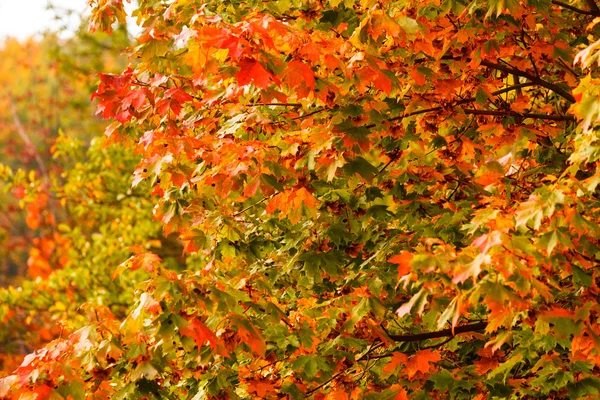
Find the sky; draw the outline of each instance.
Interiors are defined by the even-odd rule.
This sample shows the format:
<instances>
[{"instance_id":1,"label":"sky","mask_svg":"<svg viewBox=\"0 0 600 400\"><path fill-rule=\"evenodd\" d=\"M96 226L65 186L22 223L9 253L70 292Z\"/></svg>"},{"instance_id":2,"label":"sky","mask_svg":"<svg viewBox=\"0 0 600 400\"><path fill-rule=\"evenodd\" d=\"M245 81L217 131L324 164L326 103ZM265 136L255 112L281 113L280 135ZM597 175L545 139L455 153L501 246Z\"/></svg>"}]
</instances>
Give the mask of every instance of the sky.
<instances>
[{"instance_id":1,"label":"sky","mask_svg":"<svg viewBox=\"0 0 600 400\"><path fill-rule=\"evenodd\" d=\"M55 12L47 10L48 0L0 0L0 40L4 39L8 36L20 39L24 39L30 36L48 29L56 29L62 24L54 19ZM66 20L67 24L71 29L75 29L78 25L80 21L76 14L88 9L87 4L87 0L50 0L52 4L60 8L74 10L77 12Z\"/></svg>"}]
</instances>

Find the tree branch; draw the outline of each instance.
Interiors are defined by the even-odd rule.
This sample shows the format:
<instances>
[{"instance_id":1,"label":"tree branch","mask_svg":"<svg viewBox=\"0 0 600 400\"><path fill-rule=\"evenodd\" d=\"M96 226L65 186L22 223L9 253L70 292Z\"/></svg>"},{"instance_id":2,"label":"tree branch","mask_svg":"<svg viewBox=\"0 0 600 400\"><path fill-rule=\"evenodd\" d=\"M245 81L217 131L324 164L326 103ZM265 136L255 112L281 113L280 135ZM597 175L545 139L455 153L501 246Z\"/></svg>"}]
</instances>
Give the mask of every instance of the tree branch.
<instances>
[{"instance_id":1,"label":"tree branch","mask_svg":"<svg viewBox=\"0 0 600 400\"><path fill-rule=\"evenodd\" d=\"M600 10L596 4L593 0L586 0L586 2L590 8L590 10L586 10L580 9L569 4L559 1L553 0L552 3L553 4L572 11L579 14L594 16L600 16Z\"/></svg>"},{"instance_id":2,"label":"tree branch","mask_svg":"<svg viewBox=\"0 0 600 400\"><path fill-rule=\"evenodd\" d=\"M462 333L479 331L484 330L487 326L487 321L482 321L480 322L458 326L453 329L450 328L434 332L428 332L419 334L401 335L392 335L388 334L389 338L397 342L414 342L446 337L453 337L458 334Z\"/></svg>"},{"instance_id":3,"label":"tree branch","mask_svg":"<svg viewBox=\"0 0 600 400\"><path fill-rule=\"evenodd\" d=\"M445 108L441 106L438 106L425 109L419 110L413 112L389 119L388 122L394 122L409 117L417 115L436 111L440 111ZM534 83L523 83L511 86L490 93L495 96L502 94L525 87L534 86ZM462 99L455 102L452 106L456 106L471 103L476 101L476 97L469 97L471 98ZM366 128L370 128L376 125L373 124L371 125L367 125Z\"/></svg>"},{"instance_id":4,"label":"tree branch","mask_svg":"<svg viewBox=\"0 0 600 400\"><path fill-rule=\"evenodd\" d=\"M512 116L526 118L540 119L544 120L563 121L576 121L575 117L571 115L560 115L546 114L524 113L520 113L508 110L509 111L497 110L485 110L467 109L463 109L465 114L474 115L484 115L507 116Z\"/></svg>"},{"instance_id":5,"label":"tree branch","mask_svg":"<svg viewBox=\"0 0 600 400\"><path fill-rule=\"evenodd\" d=\"M50 181L48 171L42 158L40 154L31 140L29 136L25 130L18 115L17 110L13 101L12 98L9 98L11 111L14 123L18 134L21 138L26 146L33 154L37 164L40 172L45 182L49 185Z\"/></svg>"},{"instance_id":6,"label":"tree branch","mask_svg":"<svg viewBox=\"0 0 600 400\"><path fill-rule=\"evenodd\" d=\"M480 64L486 67L529 79L532 82L538 85L546 88L554 92L568 101L575 104L575 98L569 93L558 86L552 83L546 81L540 78L523 71L504 65L491 62L486 60L482 60Z\"/></svg>"}]
</instances>

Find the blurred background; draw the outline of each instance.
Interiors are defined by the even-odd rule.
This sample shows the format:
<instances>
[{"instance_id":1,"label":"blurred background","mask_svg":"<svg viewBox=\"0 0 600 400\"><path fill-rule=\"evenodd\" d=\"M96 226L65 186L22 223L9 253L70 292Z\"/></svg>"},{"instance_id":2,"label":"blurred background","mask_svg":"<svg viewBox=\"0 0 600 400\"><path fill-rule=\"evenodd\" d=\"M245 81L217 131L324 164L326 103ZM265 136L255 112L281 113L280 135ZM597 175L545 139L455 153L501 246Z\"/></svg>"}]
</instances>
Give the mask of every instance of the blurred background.
<instances>
[{"instance_id":1,"label":"blurred background","mask_svg":"<svg viewBox=\"0 0 600 400\"><path fill-rule=\"evenodd\" d=\"M144 184L131 188L131 176L139 158L133 151L107 145L104 132L108 123L95 115L95 106L90 99L97 86L100 73L119 73L135 61L128 58L127 49L135 44L134 36L140 29L130 17L122 26L113 26L113 33L88 32L88 0L0 0L0 377L10 373L20 364L24 356L54 339L87 323L90 317L85 311L85 304L92 303L109 308L114 315L122 316L132 303L134 282L144 279L143 272L126 282L111 279L112 271L135 251L135 245L143 244L173 266L182 265L181 248L177 241L163 236L159 224L153 220L149 189ZM125 4L129 16L134 4Z\"/></svg>"}]
</instances>

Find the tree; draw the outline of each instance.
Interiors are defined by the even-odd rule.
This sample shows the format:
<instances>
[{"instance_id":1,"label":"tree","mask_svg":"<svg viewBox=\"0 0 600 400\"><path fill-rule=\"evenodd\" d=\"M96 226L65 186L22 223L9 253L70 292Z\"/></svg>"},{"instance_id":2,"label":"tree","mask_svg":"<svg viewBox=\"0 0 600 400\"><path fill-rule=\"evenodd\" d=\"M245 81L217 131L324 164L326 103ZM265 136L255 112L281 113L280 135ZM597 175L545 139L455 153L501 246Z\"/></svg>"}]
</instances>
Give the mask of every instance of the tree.
<instances>
[{"instance_id":1,"label":"tree","mask_svg":"<svg viewBox=\"0 0 600 400\"><path fill-rule=\"evenodd\" d=\"M598 304L598 172L600 103L598 99L598 7L593 1L566 3L555 1L303 1L143 1L134 13L144 28L130 54L137 63L120 74L103 74L96 94L99 114L113 121L105 132L111 142L135 148L142 158L134 173L133 185L151 184L155 215L167 233L177 234L192 262L178 273L166 267L155 253L139 250L115 270L114 280L128 282L132 270L145 270L150 278L138 287L136 301L124 319L93 303L87 310L101 315L88 325L28 356L16 372L0 381L0 395L30 393L123 398L524 398L579 398L600 392ZM93 1L91 28L110 30L113 22L124 18L122 1Z\"/></svg>"}]
</instances>

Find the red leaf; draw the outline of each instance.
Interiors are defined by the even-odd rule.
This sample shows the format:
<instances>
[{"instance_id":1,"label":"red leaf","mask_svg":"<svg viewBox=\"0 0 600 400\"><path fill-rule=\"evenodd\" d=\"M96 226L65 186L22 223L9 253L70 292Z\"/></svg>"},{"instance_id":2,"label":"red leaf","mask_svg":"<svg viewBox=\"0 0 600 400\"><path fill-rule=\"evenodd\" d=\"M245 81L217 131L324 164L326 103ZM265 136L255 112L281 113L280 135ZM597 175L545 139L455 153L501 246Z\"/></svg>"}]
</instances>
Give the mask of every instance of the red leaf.
<instances>
[{"instance_id":1,"label":"red leaf","mask_svg":"<svg viewBox=\"0 0 600 400\"><path fill-rule=\"evenodd\" d=\"M272 75L256 60L248 58L244 58L239 62L240 71L235 75L239 86L245 86L253 81L256 86L263 89L268 86L269 82L273 80Z\"/></svg>"},{"instance_id":2,"label":"red leaf","mask_svg":"<svg viewBox=\"0 0 600 400\"><path fill-rule=\"evenodd\" d=\"M224 350L218 337L202 322L198 319L193 319L188 326L185 327L180 330L180 333L185 336L192 337L195 341L199 351L203 345L208 342L213 351L216 351L219 355L228 356Z\"/></svg>"}]
</instances>

